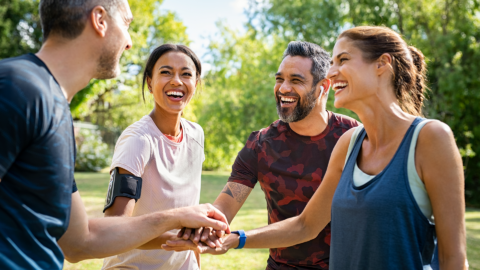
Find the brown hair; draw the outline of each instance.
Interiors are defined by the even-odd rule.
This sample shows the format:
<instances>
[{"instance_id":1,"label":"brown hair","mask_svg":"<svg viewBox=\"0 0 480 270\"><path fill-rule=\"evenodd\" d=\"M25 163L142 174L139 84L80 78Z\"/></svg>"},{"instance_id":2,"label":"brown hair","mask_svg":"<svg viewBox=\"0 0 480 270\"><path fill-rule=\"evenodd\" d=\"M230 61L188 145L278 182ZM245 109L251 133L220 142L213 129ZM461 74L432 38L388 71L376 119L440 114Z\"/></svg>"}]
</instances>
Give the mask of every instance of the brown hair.
<instances>
[{"instance_id":1,"label":"brown hair","mask_svg":"<svg viewBox=\"0 0 480 270\"><path fill-rule=\"evenodd\" d=\"M423 100L425 99L424 93L426 89L426 64L422 52L413 46L408 46L399 34L387 27L367 26L360 26L345 31L341 33L338 39L345 37L353 41L356 47L362 50L364 59L368 61L375 61L382 55L388 52L392 57L392 66L393 72L392 81L394 88L395 94L402 110L411 114L419 116L422 115Z\"/></svg>"},{"instance_id":2,"label":"brown hair","mask_svg":"<svg viewBox=\"0 0 480 270\"><path fill-rule=\"evenodd\" d=\"M98 5L103 6L109 15L111 15L115 12L120 4L118 0L40 0L39 7L39 11L43 33L43 43L48 38L51 33L55 33L64 38L73 39L79 36L83 31L88 20L88 16L94 7Z\"/></svg>"}]
</instances>

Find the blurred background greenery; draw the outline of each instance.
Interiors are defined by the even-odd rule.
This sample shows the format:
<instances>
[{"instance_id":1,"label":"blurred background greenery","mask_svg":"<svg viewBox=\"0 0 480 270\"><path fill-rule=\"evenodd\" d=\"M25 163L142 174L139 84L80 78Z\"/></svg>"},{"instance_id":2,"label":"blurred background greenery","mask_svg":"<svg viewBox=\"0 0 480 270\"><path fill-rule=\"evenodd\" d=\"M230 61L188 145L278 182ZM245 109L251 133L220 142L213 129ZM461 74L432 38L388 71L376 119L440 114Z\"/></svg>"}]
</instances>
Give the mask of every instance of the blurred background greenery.
<instances>
[{"instance_id":1,"label":"blurred background greenery","mask_svg":"<svg viewBox=\"0 0 480 270\"><path fill-rule=\"evenodd\" d=\"M211 67L203 76L203 90L193 98L183 116L202 125L205 132L205 170L228 170L251 132L267 126L277 118L273 93L274 78L284 50L289 41L302 40L316 43L331 51L339 33L346 29L360 25L382 25L390 27L401 34L409 44L417 47L425 54L429 69L428 76L430 90L424 111L426 117L438 119L447 123L453 130L463 159L466 181L465 193L467 205L480 207L480 125L476 123L480 117L480 0L250 0L245 12L248 19L242 32L234 30L226 22L217 22L219 35L210 37L205 64ZM146 59L153 48L166 42L190 45L191 41L186 32L186 27L174 12L162 10L162 0L128 0L135 18L129 30L135 46L122 57L122 74L114 80L94 80L83 90L77 94L70 105L75 122L78 150L77 171L97 171L109 164L115 142L122 130L152 110L153 102L149 96L143 103L141 91L141 79ZM0 0L0 59L37 51L41 45L41 32L38 13L38 0ZM90 181L80 181L79 187L91 215L95 217L103 202L108 178L101 173ZM469 229L469 260L480 258L480 213L467 210L467 225ZM224 174L204 174L202 181L202 202L212 202L227 180ZM240 227L266 224L266 212L264 206L245 210L244 216L238 216L236 220L244 220ZM330 110L356 117L351 111L333 108L333 94L327 106ZM262 268L267 254L263 250L252 258L260 258ZM207 259L205 261L214 265L228 262ZM95 269L99 267L93 260L93 267L82 266L77 269ZM232 257L231 261L237 263L243 261L238 257ZM476 260L473 268L480 269L480 262ZM251 265L240 269L254 269L254 259ZM255 203L264 200L260 192Z\"/></svg>"},{"instance_id":2,"label":"blurred background greenery","mask_svg":"<svg viewBox=\"0 0 480 270\"><path fill-rule=\"evenodd\" d=\"M390 27L404 36L408 43L417 47L425 54L429 68L428 77L430 89L424 111L426 117L438 119L447 123L453 129L463 160L466 179L466 200L469 205L480 205L480 153L480 125L476 124L480 116L480 0L265 0L250 0L245 12L248 21L244 26L244 31L233 31L226 23L219 21L217 25L219 34L210 38L205 64L211 67L204 75L203 91L196 95L184 114L185 118L199 123L205 130L206 160L203 166L205 170L229 169L250 132L267 126L277 118L273 95L274 75L281 60L281 56L289 41L302 40L316 43L331 51L338 33L351 27L361 25L382 25ZM186 33L186 27L174 12L162 10L162 0L129 0L135 19L131 26L130 33L135 44L121 59L123 71L118 78L111 80L94 80L82 91L77 94L70 105L74 120L93 124L96 128L88 132L76 132L79 141L96 140L95 133L100 135L111 153L116 139L126 127L139 119L151 110L153 102L148 94L145 104L141 97L141 79L143 68L150 51L158 45L169 42L189 45L190 41ZM38 13L38 0L0 0L0 59L38 50L41 45L41 32ZM92 151L92 146L78 149L83 163L77 165L77 170L96 170L109 162L100 160L106 155ZM355 117L351 111L333 108L333 95L330 95L328 109Z\"/></svg>"}]
</instances>

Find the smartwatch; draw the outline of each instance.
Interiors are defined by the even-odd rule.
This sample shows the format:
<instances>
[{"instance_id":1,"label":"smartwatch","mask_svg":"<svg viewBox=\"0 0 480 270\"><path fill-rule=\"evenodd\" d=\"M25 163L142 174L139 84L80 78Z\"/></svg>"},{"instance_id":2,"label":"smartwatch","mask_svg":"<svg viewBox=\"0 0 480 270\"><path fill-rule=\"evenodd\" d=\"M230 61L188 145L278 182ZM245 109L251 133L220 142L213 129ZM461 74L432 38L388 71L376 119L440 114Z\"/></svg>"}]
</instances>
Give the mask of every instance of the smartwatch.
<instances>
[{"instance_id":1,"label":"smartwatch","mask_svg":"<svg viewBox=\"0 0 480 270\"><path fill-rule=\"evenodd\" d=\"M239 245L234 249L242 249L244 246L246 242L246 237L247 239L245 232L243 230L239 230L237 231L233 231L230 233L234 234L238 234L240 236L239 241Z\"/></svg>"}]
</instances>

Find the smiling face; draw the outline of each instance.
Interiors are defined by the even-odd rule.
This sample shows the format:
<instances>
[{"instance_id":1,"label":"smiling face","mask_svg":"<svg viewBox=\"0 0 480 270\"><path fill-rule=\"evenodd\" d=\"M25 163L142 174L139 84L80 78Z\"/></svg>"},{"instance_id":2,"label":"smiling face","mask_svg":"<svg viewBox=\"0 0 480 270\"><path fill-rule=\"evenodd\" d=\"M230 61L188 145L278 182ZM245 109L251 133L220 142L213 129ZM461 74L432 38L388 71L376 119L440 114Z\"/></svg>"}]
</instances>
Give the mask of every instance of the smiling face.
<instances>
[{"instance_id":1,"label":"smiling face","mask_svg":"<svg viewBox=\"0 0 480 270\"><path fill-rule=\"evenodd\" d=\"M377 94L378 82L376 68L376 62L374 61L370 63L364 60L361 50L356 47L354 43L349 39L344 37L338 40L336 43L333 51L332 64L327 76L331 81L333 89L335 93L335 100L334 104L336 108L344 107L350 109L355 101L364 99Z\"/></svg>"},{"instance_id":2,"label":"smiling face","mask_svg":"<svg viewBox=\"0 0 480 270\"><path fill-rule=\"evenodd\" d=\"M300 121L310 114L310 113L315 106L317 101L317 87L321 87L319 82L316 87L312 87L313 81L313 77L311 73L312 60L308 58L299 56L286 56L282 62L276 74L276 83L274 88L274 92L277 103L277 112L281 120L287 123Z\"/></svg>"},{"instance_id":3,"label":"smiling face","mask_svg":"<svg viewBox=\"0 0 480 270\"><path fill-rule=\"evenodd\" d=\"M148 87L153 95L156 104L155 108L169 113L176 114L181 113L192 97L195 92L197 82L195 65L191 58L182 52L172 51L162 55L157 61L152 71L152 78L147 78Z\"/></svg>"},{"instance_id":4,"label":"smiling face","mask_svg":"<svg viewBox=\"0 0 480 270\"><path fill-rule=\"evenodd\" d=\"M108 79L117 77L120 73L120 67L119 62L124 50L129 50L132 46L132 41L129 32L128 33L129 26L133 18L128 2L124 0L120 2L118 7L109 14L108 23L108 29L105 36L106 39L103 47L102 47L98 62L95 78L102 79Z\"/></svg>"}]
</instances>

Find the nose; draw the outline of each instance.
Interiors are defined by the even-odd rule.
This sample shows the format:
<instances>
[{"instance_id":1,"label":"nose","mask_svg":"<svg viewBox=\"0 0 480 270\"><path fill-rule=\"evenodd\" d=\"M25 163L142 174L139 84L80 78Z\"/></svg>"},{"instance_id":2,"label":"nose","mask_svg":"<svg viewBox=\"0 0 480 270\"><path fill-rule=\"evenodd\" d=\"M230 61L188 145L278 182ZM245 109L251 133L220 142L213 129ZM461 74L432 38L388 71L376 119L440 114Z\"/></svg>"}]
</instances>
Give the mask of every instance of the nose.
<instances>
[{"instance_id":1,"label":"nose","mask_svg":"<svg viewBox=\"0 0 480 270\"><path fill-rule=\"evenodd\" d=\"M327 79L331 79L330 80L338 75L338 68L332 65L329 70L326 77Z\"/></svg>"},{"instance_id":2,"label":"nose","mask_svg":"<svg viewBox=\"0 0 480 270\"><path fill-rule=\"evenodd\" d=\"M175 73L170 82L172 84L170 85L177 86L181 85L183 84L178 73Z\"/></svg>"},{"instance_id":3,"label":"nose","mask_svg":"<svg viewBox=\"0 0 480 270\"><path fill-rule=\"evenodd\" d=\"M286 94L292 92L292 88L290 84L286 81L282 82L284 83L281 83L278 89L278 91L282 94Z\"/></svg>"},{"instance_id":4,"label":"nose","mask_svg":"<svg viewBox=\"0 0 480 270\"><path fill-rule=\"evenodd\" d=\"M132 48L133 44L130 34L127 32L127 43L125 49L126 50L128 50Z\"/></svg>"}]
</instances>

